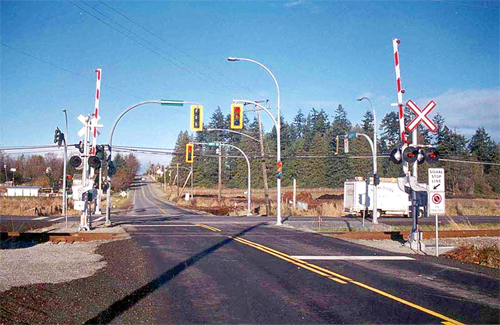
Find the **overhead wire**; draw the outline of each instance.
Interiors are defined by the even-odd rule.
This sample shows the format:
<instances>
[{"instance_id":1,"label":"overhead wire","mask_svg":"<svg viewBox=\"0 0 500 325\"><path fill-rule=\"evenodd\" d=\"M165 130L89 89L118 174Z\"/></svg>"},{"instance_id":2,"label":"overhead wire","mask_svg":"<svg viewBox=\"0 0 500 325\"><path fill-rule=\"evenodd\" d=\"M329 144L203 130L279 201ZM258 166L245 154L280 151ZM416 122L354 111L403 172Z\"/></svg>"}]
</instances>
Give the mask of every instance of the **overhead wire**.
<instances>
[{"instance_id":1,"label":"overhead wire","mask_svg":"<svg viewBox=\"0 0 500 325\"><path fill-rule=\"evenodd\" d=\"M129 39L145 48L174 65L180 69L190 74L196 78L225 93L229 93L227 90L220 87L215 84L208 81L189 69L175 62L163 54L143 43L150 43L142 38L143 37L138 36L142 41L142 42L128 35L119 29L113 26L97 16L73 2L69 0L66 0L70 3L92 17ZM96 11L99 12L99 11L90 6L92 8ZM81 1L82 3L86 4L85 2ZM153 46L157 48L154 44ZM159 49L163 52L165 51ZM119 23L115 23L119 25Z\"/></svg>"},{"instance_id":2,"label":"overhead wire","mask_svg":"<svg viewBox=\"0 0 500 325\"><path fill-rule=\"evenodd\" d=\"M18 49L8 44L1 42L0 44L15 51L23 54L34 59L52 66L64 71L85 79L95 81L95 79L92 79L85 76L79 73L75 72L51 62L26 52L26 51ZM120 89L110 85L106 83L103 83L100 85L119 92L139 99L144 100L144 98L131 93Z\"/></svg>"},{"instance_id":3,"label":"overhead wire","mask_svg":"<svg viewBox=\"0 0 500 325\"><path fill-rule=\"evenodd\" d=\"M217 71L209 66L210 65L205 64L191 55L187 52L178 47L144 27L124 14L120 12L104 2L100 0L97 1L111 10L124 18L156 38L190 58L198 63L202 65L209 70L210 70L242 88L252 93L258 97L262 97L254 91L236 81Z\"/></svg>"}]
</instances>

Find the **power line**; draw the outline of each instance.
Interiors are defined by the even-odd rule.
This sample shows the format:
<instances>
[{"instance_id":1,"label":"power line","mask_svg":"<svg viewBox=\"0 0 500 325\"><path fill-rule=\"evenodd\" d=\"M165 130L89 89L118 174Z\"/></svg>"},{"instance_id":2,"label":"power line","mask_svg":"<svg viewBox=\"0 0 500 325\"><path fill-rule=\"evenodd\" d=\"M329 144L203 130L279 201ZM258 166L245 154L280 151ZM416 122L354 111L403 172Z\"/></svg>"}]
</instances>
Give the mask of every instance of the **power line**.
<instances>
[{"instance_id":1,"label":"power line","mask_svg":"<svg viewBox=\"0 0 500 325\"><path fill-rule=\"evenodd\" d=\"M202 65L206 68L210 70L242 88L252 93L258 97L261 97L257 93L234 80L217 71L209 66L200 61L191 55L187 52L177 47L163 38L154 33L120 12L104 2L100 0L97 1L102 4L111 10L118 14L132 23L171 47L182 53L193 60Z\"/></svg>"},{"instance_id":2,"label":"power line","mask_svg":"<svg viewBox=\"0 0 500 325\"><path fill-rule=\"evenodd\" d=\"M92 13L83 8L70 0L66 0L70 3L81 10L99 21L109 27L118 32L122 35L133 41L171 63L180 69L190 74L200 80L204 82L221 91L229 94L228 91L204 79L197 74L191 71L187 68L173 61L167 57L163 54L152 48L146 45L134 38L130 36L106 22ZM139 36L136 36L144 42L151 44L151 43ZM91 8L100 13L99 11L90 6ZM119 25L121 24L114 22ZM152 46L157 48L155 45ZM129 30L125 28L125 30ZM86 4L85 2L82 3Z\"/></svg>"},{"instance_id":3,"label":"power line","mask_svg":"<svg viewBox=\"0 0 500 325\"><path fill-rule=\"evenodd\" d=\"M1 45L9 48L41 62L45 63L62 70L64 71L85 79L88 80L94 80L76 72L70 70L48 61L44 59L38 57L19 49L5 43L1 42ZM112 86L104 83L101 85L119 92L139 99L143 100L145 99L141 97L122 90Z\"/></svg>"}]
</instances>

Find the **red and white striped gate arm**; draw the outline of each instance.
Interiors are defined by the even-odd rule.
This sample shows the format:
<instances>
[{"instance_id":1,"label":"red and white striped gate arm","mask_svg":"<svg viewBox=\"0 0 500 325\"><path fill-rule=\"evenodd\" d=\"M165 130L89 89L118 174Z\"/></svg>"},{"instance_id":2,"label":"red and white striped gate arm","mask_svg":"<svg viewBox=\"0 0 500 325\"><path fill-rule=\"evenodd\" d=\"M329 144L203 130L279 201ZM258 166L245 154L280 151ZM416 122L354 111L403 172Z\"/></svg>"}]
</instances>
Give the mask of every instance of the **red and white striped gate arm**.
<instances>
[{"instance_id":1,"label":"red and white striped gate arm","mask_svg":"<svg viewBox=\"0 0 500 325\"><path fill-rule=\"evenodd\" d=\"M400 40L393 38L393 45L395 64L396 79L397 85L398 99L399 117L400 135L403 146L406 142L407 143L405 131L404 113L403 106L403 95L404 91L401 86L400 67L398 47Z\"/></svg>"},{"instance_id":2,"label":"red and white striped gate arm","mask_svg":"<svg viewBox=\"0 0 500 325\"><path fill-rule=\"evenodd\" d=\"M100 97L101 75L101 69L96 69L95 71L97 74L96 87L95 104L95 108L93 116L94 116L96 124L99 117L99 101ZM92 134L93 138L91 151L90 154L95 156L96 152L97 130L97 128L96 127L92 127Z\"/></svg>"}]
</instances>

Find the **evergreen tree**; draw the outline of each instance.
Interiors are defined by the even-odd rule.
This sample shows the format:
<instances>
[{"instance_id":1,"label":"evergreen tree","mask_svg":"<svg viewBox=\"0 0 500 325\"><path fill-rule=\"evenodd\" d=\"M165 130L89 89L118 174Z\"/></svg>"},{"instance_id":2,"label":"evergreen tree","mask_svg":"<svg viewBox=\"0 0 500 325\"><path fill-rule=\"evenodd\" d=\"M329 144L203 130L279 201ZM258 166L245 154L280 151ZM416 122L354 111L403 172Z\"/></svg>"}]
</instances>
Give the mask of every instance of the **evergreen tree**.
<instances>
[{"instance_id":1,"label":"evergreen tree","mask_svg":"<svg viewBox=\"0 0 500 325\"><path fill-rule=\"evenodd\" d=\"M365 113L363 116L361 128L363 132L371 137L371 136L373 133L374 128L373 127L373 122L374 120L373 113L369 110L365 112Z\"/></svg>"},{"instance_id":2,"label":"evergreen tree","mask_svg":"<svg viewBox=\"0 0 500 325\"><path fill-rule=\"evenodd\" d=\"M382 133L380 139L380 144L382 152L388 153L399 145L401 141L400 136L399 124L399 120L398 113L394 112L390 112L385 115L381 122L380 126Z\"/></svg>"}]
</instances>

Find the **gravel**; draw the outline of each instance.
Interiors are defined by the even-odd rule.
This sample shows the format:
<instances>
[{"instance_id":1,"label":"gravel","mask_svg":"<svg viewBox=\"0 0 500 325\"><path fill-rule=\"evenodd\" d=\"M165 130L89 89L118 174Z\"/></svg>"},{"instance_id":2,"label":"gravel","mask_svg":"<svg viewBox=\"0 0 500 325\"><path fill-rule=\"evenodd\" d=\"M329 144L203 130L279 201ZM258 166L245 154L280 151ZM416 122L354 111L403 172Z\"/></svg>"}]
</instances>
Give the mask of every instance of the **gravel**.
<instances>
[{"instance_id":1,"label":"gravel","mask_svg":"<svg viewBox=\"0 0 500 325\"><path fill-rule=\"evenodd\" d=\"M0 293L14 287L42 283L60 283L82 278L90 277L100 269L106 266L106 262L102 260L102 256L95 252L100 243L98 242L79 242L72 244L54 244L49 242L32 246L27 248L11 249L4 249L0 250L0 259L2 262L0 270Z\"/></svg>"}]
</instances>

